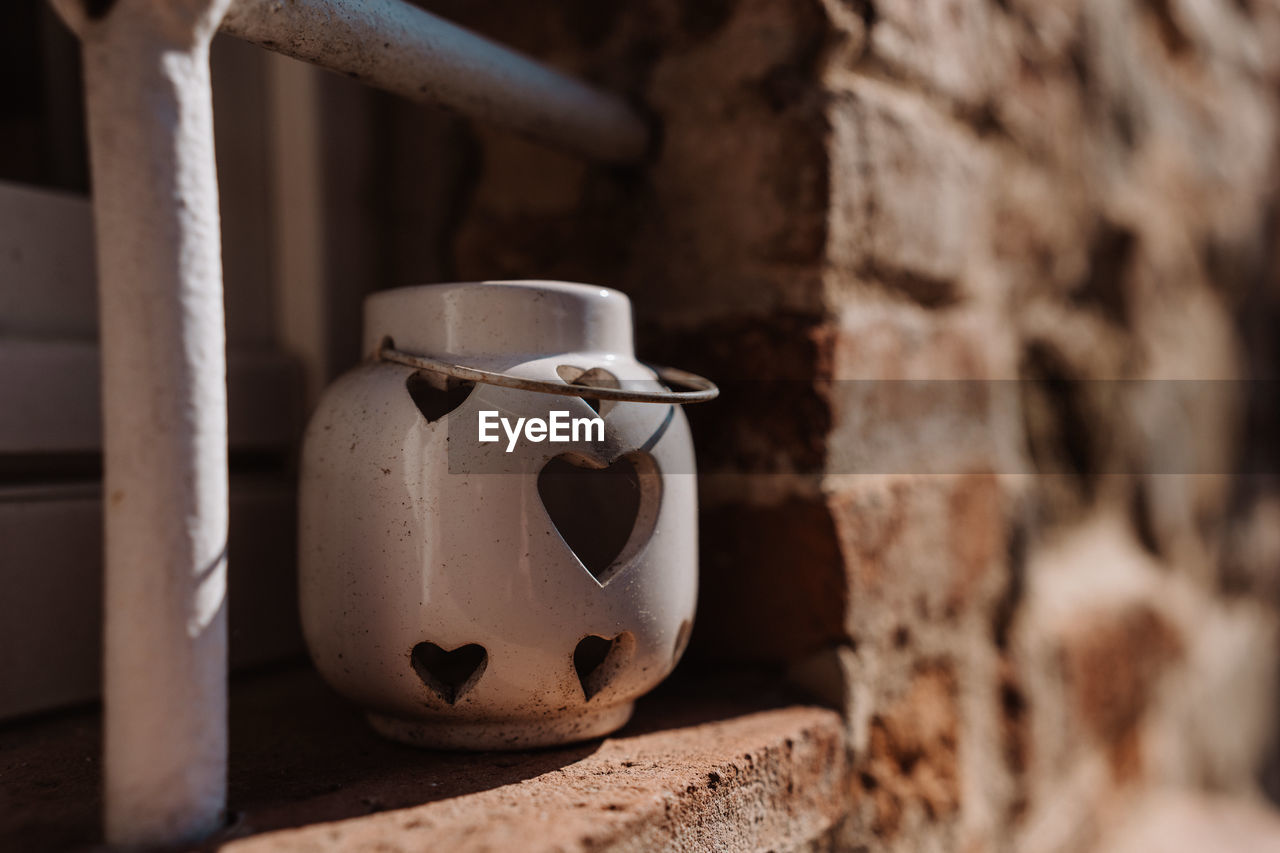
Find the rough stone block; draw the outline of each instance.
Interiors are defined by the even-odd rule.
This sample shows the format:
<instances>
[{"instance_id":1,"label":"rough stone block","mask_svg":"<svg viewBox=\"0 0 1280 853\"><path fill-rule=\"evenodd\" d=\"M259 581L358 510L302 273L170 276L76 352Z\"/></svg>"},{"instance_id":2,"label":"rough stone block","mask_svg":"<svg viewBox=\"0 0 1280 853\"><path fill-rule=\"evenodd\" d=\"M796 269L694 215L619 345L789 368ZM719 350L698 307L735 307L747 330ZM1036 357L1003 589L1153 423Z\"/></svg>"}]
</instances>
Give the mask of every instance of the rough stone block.
<instances>
[{"instance_id":1,"label":"rough stone block","mask_svg":"<svg viewBox=\"0 0 1280 853\"><path fill-rule=\"evenodd\" d=\"M1022 427L1018 410L1018 385L1011 381L1014 343L1010 332L982 313L953 311L942 314L915 306L877 304L868 300L851 299L844 304L832 358L834 378L826 392L832 414L832 428L826 443L828 475L959 475L978 469L1010 474L1021 469Z\"/></svg>"},{"instance_id":2,"label":"rough stone block","mask_svg":"<svg viewBox=\"0 0 1280 853\"><path fill-rule=\"evenodd\" d=\"M863 805L859 810L867 813L866 825L879 840L890 843L906 826L945 822L959 811L961 792L957 754L960 726L957 681L948 666L924 664L912 675L909 688L901 697L872 717L870 743L856 778Z\"/></svg>"},{"instance_id":3,"label":"rough stone block","mask_svg":"<svg viewBox=\"0 0 1280 853\"><path fill-rule=\"evenodd\" d=\"M965 279L975 251L989 240L985 227L987 184L990 178L990 161L967 129L939 113L922 98L865 77L835 99L830 110L832 173L842 177L832 185L829 260L839 268L850 270L928 307L957 301L965 292Z\"/></svg>"},{"instance_id":4,"label":"rough stone block","mask_svg":"<svg viewBox=\"0 0 1280 853\"><path fill-rule=\"evenodd\" d=\"M847 478L829 499L839 536L842 557L847 569L849 603L845 617L848 633L861 650L871 647L886 654L902 653L936 655L955 652L954 639L989 612L1002 586L1007 530L1004 492L997 477L983 471L960 476Z\"/></svg>"},{"instance_id":5,"label":"rough stone block","mask_svg":"<svg viewBox=\"0 0 1280 853\"><path fill-rule=\"evenodd\" d=\"M910 0L878 0L867 5L874 10L869 31L869 56L865 61L883 66L891 73L930 89L970 109L982 105L1013 70L1014 58L1005 15L997 5L983 0L935 0L923 3Z\"/></svg>"}]
</instances>

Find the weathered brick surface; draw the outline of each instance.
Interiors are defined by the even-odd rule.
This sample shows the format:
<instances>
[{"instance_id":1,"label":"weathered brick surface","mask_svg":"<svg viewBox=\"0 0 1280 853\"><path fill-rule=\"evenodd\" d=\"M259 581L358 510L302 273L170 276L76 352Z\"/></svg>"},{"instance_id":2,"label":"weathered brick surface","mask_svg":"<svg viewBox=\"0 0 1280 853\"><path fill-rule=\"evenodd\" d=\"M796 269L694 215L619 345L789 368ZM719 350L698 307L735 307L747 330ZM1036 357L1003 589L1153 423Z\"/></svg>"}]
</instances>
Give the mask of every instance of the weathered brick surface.
<instances>
[{"instance_id":1,"label":"weathered brick surface","mask_svg":"<svg viewBox=\"0 0 1280 853\"><path fill-rule=\"evenodd\" d=\"M959 714L954 677L946 667L924 665L912 677L911 685L907 692L872 719L869 745L857 781L867 813L869 834L890 842L909 825L949 818L959 810L960 784L956 752L959 736Z\"/></svg>"},{"instance_id":2,"label":"weathered brick surface","mask_svg":"<svg viewBox=\"0 0 1280 853\"><path fill-rule=\"evenodd\" d=\"M829 29L816 2L781 3L770 0L686 4L663 0L630 5L581 3L558 14L520 8L504 0L480 2L439 2L435 7L506 41L630 91L654 114L661 143L642 170L596 168L576 173L555 154L487 132L479 139L478 182L456 236L455 267L462 277L550 276L601 282L647 296L636 305L641 319L692 327L705 318L767 313L776 309L811 312L820 306L822 262L827 228L828 173L822 88L816 84L817 64Z\"/></svg>"},{"instance_id":3,"label":"weathered brick surface","mask_svg":"<svg viewBox=\"0 0 1280 853\"><path fill-rule=\"evenodd\" d=\"M1011 41L1011 24L1008 16L1002 13L999 5L981 0L950 0L921 4L905 0L883 0L865 4L872 22L868 48L854 67L868 73L883 68L883 73L912 82L911 88L938 94L970 109L979 109L988 103L1013 72L1016 58Z\"/></svg>"},{"instance_id":4,"label":"weathered brick surface","mask_svg":"<svg viewBox=\"0 0 1280 853\"><path fill-rule=\"evenodd\" d=\"M832 182L832 216L827 258L840 268L881 283L924 305L944 305L958 299L969 281L969 261L984 241L981 229L991 161L969 130L941 114L920 98L876 79L859 78L834 95L828 114L833 127L830 148L834 173L843 179Z\"/></svg>"},{"instance_id":5,"label":"weathered brick surface","mask_svg":"<svg viewBox=\"0 0 1280 853\"><path fill-rule=\"evenodd\" d=\"M537 851L541 852L791 850L831 830L852 800L841 720L833 711L799 701L759 678L740 675L647 698L623 732L604 740L526 752L432 752L386 741L366 725L359 710L327 688L313 670L303 665L237 679L230 696L231 747L227 822L204 843L147 850L282 853L286 851ZM101 851L101 716L90 707L0 729L0 849L12 851Z\"/></svg>"},{"instance_id":6,"label":"weathered brick surface","mask_svg":"<svg viewBox=\"0 0 1280 853\"><path fill-rule=\"evenodd\" d=\"M787 665L793 677L845 711L857 804L825 845L877 849L1089 849L1123 816L1125 802L1162 783L1250 791L1265 756L1275 675L1275 556L1276 476L1232 478L1233 459L1277 459L1255 450L1273 440L1278 413L1229 383L1221 399L1189 405L1170 394L1139 395L1113 380L1230 380L1274 368L1280 292L1276 215L1280 111L1280 8L1274 1L1182 0L719 0L713 3L572 4L555 14L505 0L436 4L488 32L626 91L654 114L662 143L639 169L591 167L487 131L474 140L475 181L452 243L459 276L563 276L622 286L636 301L643 355L725 379L725 399L691 414L703 465L703 588L691 659ZM1173 476L1190 459L1198 475Z\"/></svg>"},{"instance_id":7,"label":"weathered brick surface","mask_svg":"<svg viewBox=\"0 0 1280 853\"><path fill-rule=\"evenodd\" d=\"M1273 726L1274 655L1277 625L1274 611L1260 603L1210 599L1198 580L1157 559L1138 542L1122 514L1101 513L1064 531L1029 557L1020 611L1006 644L1011 682L1026 704L1028 735L1020 769L1029 807L1016 826L1025 845L1034 849L1067 849L1101 836L1110 825L1123 819L1123 804L1152 783L1202 785L1233 791L1248 790L1253 783Z\"/></svg>"},{"instance_id":8,"label":"weathered brick surface","mask_svg":"<svg viewBox=\"0 0 1280 853\"><path fill-rule=\"evenodd\" d=\"M1067 687L1082 724L1107 752L1115 779L1122 782L1141 773L1141 755L1137 739L1137 726L1153 697L1153 689L1166 669L1181 658L1184 652L1179 632L1146 603L1133 603L1116 612L1092 613L1073 628L1071 636L1065 638L1063 653Z\"/></svg>"}]
</instances>

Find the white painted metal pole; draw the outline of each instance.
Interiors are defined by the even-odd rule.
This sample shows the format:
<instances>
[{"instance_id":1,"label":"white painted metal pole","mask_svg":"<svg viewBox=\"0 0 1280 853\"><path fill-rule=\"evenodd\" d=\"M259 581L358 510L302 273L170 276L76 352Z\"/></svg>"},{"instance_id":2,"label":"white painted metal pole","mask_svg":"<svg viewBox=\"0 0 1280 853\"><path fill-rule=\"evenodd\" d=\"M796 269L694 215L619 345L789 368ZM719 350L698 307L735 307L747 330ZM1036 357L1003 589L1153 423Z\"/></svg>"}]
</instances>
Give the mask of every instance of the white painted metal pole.
<instances>
[{"instance_id":1,"label":"white painted metal pole","mask_svg":"<svg viewBox=\"0 0 1280 853\"><path fill-rule=\"evenodd\" d=\"M501 124L546 142L595 159L632 163L645 155L649 141L647 125L621 98L601 91L400 0L236 0L222 22L222 30L261 46L336 71L410 99L437 103L470 117Z\"/></svg>"},{"instance_id":2,"label":"white painted metal pole","mask_svg":"<svg viewBox=\"0 0 1280 853\"><path fill-rule=\"evenodd\" d=\"M105 464L105 822L108 842L120 844L171 843L198 838L217 827L226 796L226 550L228 518L224 317L208 47L228 0L116 0L96 21L87 18L78 0L55 0L55 5L82 38L99 277Z\"/></svg>"}]
</instances>

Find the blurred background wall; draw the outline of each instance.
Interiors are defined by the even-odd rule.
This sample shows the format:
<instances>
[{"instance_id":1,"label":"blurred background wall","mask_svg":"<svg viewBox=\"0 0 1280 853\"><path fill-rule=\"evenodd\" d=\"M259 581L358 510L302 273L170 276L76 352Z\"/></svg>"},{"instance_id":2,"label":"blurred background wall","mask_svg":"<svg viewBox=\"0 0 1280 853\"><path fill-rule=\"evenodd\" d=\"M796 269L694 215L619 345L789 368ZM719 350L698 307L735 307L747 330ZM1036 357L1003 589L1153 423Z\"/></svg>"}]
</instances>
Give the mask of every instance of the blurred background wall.
<instances>
[{"instance_id":1,"label":"blurred background wall","mask_svg":"<svg viewBox=\"0 0 1280 853\"><path fill-rule=\"evenodd\" d=\"M641 321L641 355L714 375L727 389L722 402L690 411L701 454L703 517L702 603L691 650L697 661L775 664L845 708L856 758L855 803L839 841L879 849L1087 849L1146 792L1166 785L1255 794L1268 782L1279 644L1274 604L1280 570L1275 391L1280 293L1276 212L1280 5L1206 0L956 0L922 3L873 0L568 3L557 7L474 0L434 3L431 8L634 96L660 123L663 141L646 167L630 172L591 167L482 128L464 133L468 172L441 273L456 278L547 276L606 283L631 293Z\"/></svg>"}]
</instances>

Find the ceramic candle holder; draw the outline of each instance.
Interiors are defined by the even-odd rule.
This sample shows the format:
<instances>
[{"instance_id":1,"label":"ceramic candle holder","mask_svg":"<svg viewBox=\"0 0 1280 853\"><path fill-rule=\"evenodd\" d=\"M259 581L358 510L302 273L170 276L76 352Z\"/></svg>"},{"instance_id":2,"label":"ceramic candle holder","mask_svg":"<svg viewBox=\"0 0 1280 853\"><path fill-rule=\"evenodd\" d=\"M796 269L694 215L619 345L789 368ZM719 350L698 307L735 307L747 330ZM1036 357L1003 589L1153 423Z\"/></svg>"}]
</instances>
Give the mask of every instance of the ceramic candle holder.
<instances>
[{"instance_id":1,"label":"ceramic candle holder","mask_svg":"<svg viewBox=\"0 0 1280 853\"><path fill-rule=\"evenodd\" d=\"M557 282L496 282L419 286L377 293L366 301L364 347L370 358L327 389L309 425L303 447L300 495L300 595L304 631L313 661L329 684L365 709L376 731L398 740L433 747L490 749L534 747L576 741L610 733L628 721L635 699L658 684L677 664L690 632L697 591L696 495L692 444L682 408L672 404L588 399L465 380L381 357L386 353L409 354L545 389L635 388L664 390L633 354L630 305L624 294L601 287ZM514 422L548 418L558 409L574 420L603 419L602 435L585 430L569 441L536 440L528 434L480 442L481 412Z\"/></svg>"}]
</instances>

